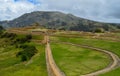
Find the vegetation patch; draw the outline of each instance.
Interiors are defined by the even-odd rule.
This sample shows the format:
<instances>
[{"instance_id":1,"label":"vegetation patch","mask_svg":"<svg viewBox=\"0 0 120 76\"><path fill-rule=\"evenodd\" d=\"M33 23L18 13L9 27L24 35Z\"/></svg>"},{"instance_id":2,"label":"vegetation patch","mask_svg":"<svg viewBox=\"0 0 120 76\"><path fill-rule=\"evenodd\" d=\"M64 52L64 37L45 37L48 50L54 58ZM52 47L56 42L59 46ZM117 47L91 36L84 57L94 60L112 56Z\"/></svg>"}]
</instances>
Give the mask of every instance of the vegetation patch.
<instances>
[{"instance_id":1,"label":"vegetation patch","mask_svg":"<svg viewBox=\"0 0 120 76\"><path fill-rule=\"evenodd\" d=\"M105 40L95 39L87 38L83 37L85 38L80 37L76 38L68 37L62 37L58 36L60 37L51 37L51 39L55 41L59 41L62 42L60 41L64 42L68 42L78 44L87 45L99 48L104 49L105 49L114 53L120 57L120 42ZM119 67L118 69L111 71L105 74L99 75L102 76L119 76L119 72L118 72L120 69Z\"/></svg>"},{"instance_id":2,"label":"vegetation patch","mask_svg":"<svg viewBox=\"0 0 120 76\"><path fill-rule=\"evenodd\" d=\"M64 42L68 42L78 44L87 45L100 48L103 49L105 49L109 51L109 50L116 54L120 57L120 42L115 42L107 40L94 39L88 38L81 38L83 37L74 38L70 37L72 38L66 37L53 37L52 40L54 39L54 41L58 41L62 42L60 41Z\"/></svg>"},{"instance_id":3,"label":"vegetation patch","mask_svg":"<svg viewBox=\"0 0 120 76\"><path fill-rule=\"evenodd\" d=\"M46 65L45 58L45 54L44 47L45 49L44 45L37 44L33 44L37 47L36 48L38 51L37 55L33 58L32 57L32 62L29 64L27 65L25 64L30 62L28 61L25 63L21 63L19 59L18 61L19 58L16 58L15 56L16 54L13 55L14 57L12 57L8 56L11 58L5 59L1 62L0 60L0 76L28 76L26 75L33 76L48 76L47 73ZM14 51L16 50L15 48ZM4 57L6 57L5 55ZM4 68L3 66L4 64Z\"/></svg>"},{"instance_id":4,"label":"vegetation patch","mask_svg":"<svg viewBox=\"0 0 120 76\"><path fill-rule=\"evenodd\" d=\"M107 55L100 52L88 49L77 47L79 46L65 45L67 44L52 43L51 45L53 56L55 60L55 61L59 67L66 75L67 76L77 76L93 72L104 68L108 65L110 61L108 56Z\"/></svg>"},{"instance_id":5,"label":"vegetation patch","mask_svg":"<svg viewBox=\"0 0 120 76\"><path fill-rule=\"evenodd\" d=\"M37 48L36 50L35 46L22 45L20 46L23 50L18 52L16 56L21 58L21 62L22 61L30 60L32 56L34 56L37 52Z\"/></svg>"},{"instance_id":6,"label":"vegetation patch","mask_svg":"<svg viewBox=\"0 0 120 76\"><path fill-rule=\"evenodd\" d=\"M37 44L33 42L31 42L31 39L33 39L33 35L29 34L19 34L9 33L5 31L2 31L0 35L0 44L1 42L0 47L0 76L28 76L26 75L33 76L47 76L47 72L45 58L44 45ZM40 37L38 36L37 38L39 39Z\"/></svg>"}]
</instances>

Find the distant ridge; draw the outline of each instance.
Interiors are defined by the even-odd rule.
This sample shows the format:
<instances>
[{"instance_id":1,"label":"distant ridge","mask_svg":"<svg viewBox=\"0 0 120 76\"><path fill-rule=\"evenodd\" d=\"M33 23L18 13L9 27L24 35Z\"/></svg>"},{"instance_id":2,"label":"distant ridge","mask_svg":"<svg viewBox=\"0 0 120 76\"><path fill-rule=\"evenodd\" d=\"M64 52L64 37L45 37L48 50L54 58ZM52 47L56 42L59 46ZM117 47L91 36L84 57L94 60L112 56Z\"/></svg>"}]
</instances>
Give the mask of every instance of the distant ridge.
<instances>
[{"instance_id":1,"label":"distant ridge","mask_svg":"<svg viewBox=\"0 0 120 76\"><path fill-rule=\"evenodd\" d=\"M83 31L92 31L97 28L101 28L107 31L112 30L116 30L120 28L120 24L116 24L108 23L97 22L89 20L74 16L75 15L69 14L65 14L60 12L54 11L34 11L36 12L27 13L13 20L9 21L1 21L0 24L1 25L6 28L18 27L22 27L29 26L35 23L37 23L47 28L56 29L70 30Z\"/></svg>"}]
</instances>

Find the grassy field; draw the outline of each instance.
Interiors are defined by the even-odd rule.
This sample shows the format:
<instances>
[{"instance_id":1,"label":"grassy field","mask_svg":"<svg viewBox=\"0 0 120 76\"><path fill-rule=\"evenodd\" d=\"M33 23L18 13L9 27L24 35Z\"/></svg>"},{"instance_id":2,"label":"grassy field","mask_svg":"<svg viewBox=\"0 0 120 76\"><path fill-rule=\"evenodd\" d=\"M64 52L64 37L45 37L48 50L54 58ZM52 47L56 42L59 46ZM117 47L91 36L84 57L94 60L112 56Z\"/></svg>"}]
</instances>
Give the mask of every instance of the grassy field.
<instances>
[{"instance_id":1,"label":"grassy field","mask_svg":"<svg viewBox=\"0 0 120 76\"><path fill-rule=\"evenodd\" d=\"M75 46L63 44L58 43L56 44L57 43L52 43L51 45L53 56L57 64L60 68L66 75L67 76L78 76L84 74L85 74L98 70L105 68L109 63L110 61L108 56L100 52L88 49L77 47L79 46Z\"/></svg>"},{"instance_id":2,"label":"grassy field","mask_svg":"<svg viewBox=\"0 0 120 76\"><path fill-rule=\"evenodd\" d=\"M36 40L43 40L43 36L39 35L33 35L33 39Z\"/></svg>"},{"instance_id":3,"label":"grassy field","mask_svg":"<svg viewBox=\"0 0 120 76\"><path fill-rule=\"evenodd\" d=\"M98 76L120 76L120 68L118 68L114 70L104 74Z\"/></svg>"},{"instance_id":4,"label":"grassy field","mask_svg":"<svg viewBox=\"0 0 120 76\"><path fill-rule=\"evenodd\" d=\"M16 54L23 49L19 48L16 48L15 44L11 45L11 42L15 40L15 39L24 38L25 38L27 34L29 34L30 33L25 30L27 29L24 29L24 32L18 31L17 36L14 40L12 40L5 38L0 38L0 76L28 76L26 75L33 76L48 76L47 73L45 57L45 45L39 42L44 39L43 35L32 34L32 38L31 41L29 42L23 43L26 45L32 45L36 47L38 51L30 60L23 62L21 62L21 59L16 57ZM109 64L110 60L108 56L100 52L75 46L57 43L52 42L51 45L52 51L55 61L62 71L68 76L78 76L84 74L85 74L99 70L106 67ZM53 41L68 42L78 44L88 45L99 48L109 50L114 53L118 55L120 58L120 42L107 40L107 39L94 39L91 37L96 36L98 36L91 33L81 32L83 33L73 31L69 32L70 31L66 32L63 31L61 34L61 32L55 33L59 36L51 36L50 40L51 39ZM119 71L120 73L120 68L118 68L110 72L100 75L101 76L120 76ZM103 37L105 36L110 39L114 37L116 38L113 38L119 40L120 36L120 33L115 33L117 34L110 34L112 35L105 34ZM104 34L99 34L102 35L99 37L102 37L102 36ZM35 40L37 41L34 42L34 39ZM15 32L13 31L12 31L13 33ZM30 42L32 41L33 39L33 42ZM28 33L23 33L26 32Z\"/></svg>"},{"instance_id":5,"label":"grassy field","mask_svg":"<svg viewBox=\"0 0 120 76\"><path fill-rule=\"evenodd\" d=\"M111 41L103 40L96 39L86 38L78 37L80 38L74 38L70 37L72 38L66 37L51 37L51 40L58 41L67 42L76 43L74 44L79 44L88 45L100 48L112 51L113 52L119 56L120 56L120 42Z\"/></svg>"},{"instance_id":6,"label":"grassy field","mask_svg":"<svg viewBox=\"0 0 120 76\"><path fill-rule=\"evenodd\" d=\"M24 62L21 62L20 58L18 58L17 59L16 54L21 50L23 49L18 48L17 49L15 45L10 45L10 40L8 39L2 38L4 39L0 39L0 42L3 44L0 44L0 76L48 76L47 73L46 65L45 56L45 50L44 52L45 48L44 50L45 46L43 45L42 45L35 43L31 42L27 43L24 44L31 45L32 45L36 47L38 51L38 52L35 56L34 55L32 59ZM26 37L24 35L18 35L17 38L19 38ZM36 36L32 38L36 39L36 38L38 39L42 37L36 37Z\"/></svg>"},{"instance_id":7,"label":"grassy field","mask_svg":"<svg viewBox=\"0 0 120 76\"><path fill-rule=\"evenodd\" d=\"M106 40L95 39L87 38L83 37L85 38L81 37L77 38L67 37L51 37L51 41L52 40L58 41L69 42L77 44L80 44L87 45L100 48L103 49L109 50L114 53L118 55L120 58L120 42L118 42ZM105 74L99 76L120 76L120 72L119 74L120 68L117 69L112 71Z\"/></svg>"}]
</instances>

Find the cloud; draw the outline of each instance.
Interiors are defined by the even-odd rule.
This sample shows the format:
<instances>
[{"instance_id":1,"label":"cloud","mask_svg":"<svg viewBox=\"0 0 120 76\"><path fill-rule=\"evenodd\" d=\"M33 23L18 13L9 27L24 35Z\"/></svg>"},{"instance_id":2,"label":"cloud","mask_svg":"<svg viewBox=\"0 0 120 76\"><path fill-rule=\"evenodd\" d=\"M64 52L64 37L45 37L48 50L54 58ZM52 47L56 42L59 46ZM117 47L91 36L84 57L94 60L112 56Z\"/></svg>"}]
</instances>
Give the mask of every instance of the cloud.
<instances>
[{"instance_id":1,"label":"cloud","mask_svg":"<svg viewBox=\"0 0 120 76\"><path fill-rule=\"evenodd\" d=\"M16 2L18 1L10 0L1 0L0 3L1 7L0 8L0 20L9 20L17 17L23 14L34 10L35 7L34 4L31 3L27 1L21 1L23 0Z\"/></svg>"},{"instance_id":2,"label":"cloud","mask_svg":"<svg viewBox=\"0 0 120 76\"><path fill-rule=\"evenodd\" d=\"M74 15L84 18L91 19L97 21L107 22L111 22L120 23L120 4L119 6L120 0L41 0L41 5L42 3L41 7L42 6L46 5L48 7L45 7L49 10L53 10L58 11L56 10L60 11L74 14Z\"/></svg>"},{"instance_id":3,"label":"cloud","mask_svg":"<svg viewBox=\"0 0 120 76\"><path fill-rule=\"evenodd\" d=\"M120 23L120 4L119 6L120 0L0 0L0 6L1 4L0 11L0 20L9 20L17 17L25 13L35 11L59 11L67 13L71 13L77 16L84 18L91 19L97 21L109 22L113 22Z\"/></svg>"}]
</instances>

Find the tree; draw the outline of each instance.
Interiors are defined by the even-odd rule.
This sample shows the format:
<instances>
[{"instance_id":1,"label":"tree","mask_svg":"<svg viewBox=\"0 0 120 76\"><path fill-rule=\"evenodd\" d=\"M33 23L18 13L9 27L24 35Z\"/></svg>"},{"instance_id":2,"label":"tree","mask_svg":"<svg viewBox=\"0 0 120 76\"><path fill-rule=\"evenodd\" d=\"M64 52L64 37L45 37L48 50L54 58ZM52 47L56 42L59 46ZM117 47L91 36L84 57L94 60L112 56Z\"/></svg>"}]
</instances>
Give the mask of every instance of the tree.
<instances>
[{"instance_id":1,"label":"tree","mask_svg":"<svg viewBox=\"0 0 120 76\"><path fill-rule=\"evenodd\" d=\"M33 35L30 34L26 35L26 39L29 40L33 39L32 38L32 36Z\"/></svg>"},{"instance_id":2,"label":"tree","mask_svg":"<svg viewBox=\"0 0 120 76\"><path fill-rule=\"evenodd\" d=\"M1 26L0 25L0 30L4 30L5 29Z\"/></svg>"},{"instance_id":3,"label":"tree","mask_svg":"<svg viewBox=\"0 0 120 76\"><path fill-rule=\"evenodd\" d=\"M3 32L4 28L1 26L0 27L0 36Z\"/></svg>"},{"instance_id":4,"label":"tree","mask_svg":"<svg viewBox=\"0 0 120 76\"><path fill-rule=\"evenodd\" d=\"M96 33L103 33L104 31L104 29L102 28L97 28L93 31Z\"/></svg>"},{"instance_id":5,"label":"tree","mask_svg":"<svg viewBox=\"0 0 120 76\"><path fill-rule=\"evenodd\" d=\"M27 36L21 38L17 38L14 42L14 43L18 43L22 44L26 42L30 42L31 38L32 40L32 35L30 33L29 35L25 35Z\"/></svg>"}]
</instances>

